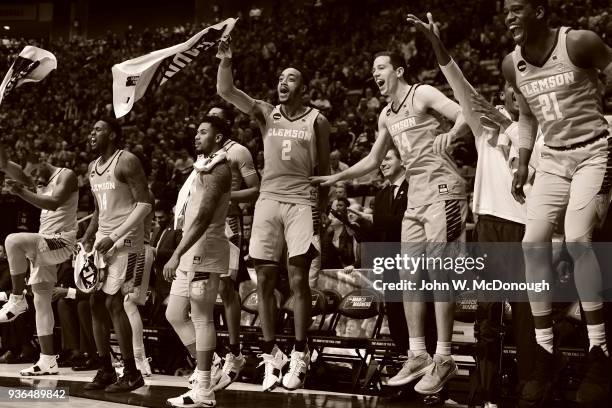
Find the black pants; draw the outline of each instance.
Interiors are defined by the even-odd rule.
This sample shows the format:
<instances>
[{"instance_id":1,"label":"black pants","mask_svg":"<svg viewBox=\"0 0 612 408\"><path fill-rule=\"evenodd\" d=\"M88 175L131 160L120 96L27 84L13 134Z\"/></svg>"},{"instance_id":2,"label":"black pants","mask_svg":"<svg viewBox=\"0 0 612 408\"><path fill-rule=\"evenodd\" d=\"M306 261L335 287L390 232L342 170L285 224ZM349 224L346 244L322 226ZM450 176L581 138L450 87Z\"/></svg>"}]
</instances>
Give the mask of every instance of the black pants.
<instances>
[{"instance_id":1,"label":"black pants","mask_svg":"<svg viewBox=\"0 0 612 408\"><path fill-rule=\"evenodd\" d=\"M399 292L393 296L386 296L385 303L385 310L388 322L390 335L396 347L397 352L404 355L409 348L409 336L406 316L404 310L404 304L398 296ZM431 354L435 353L437 334L435 312L432 302L427 303L426 320L425 318L426 345L427 351ZM384 275L384 282L401 282L398 270L387 270Z\"/></svg>"},{"instance_id":2,"label":"black pants","mask_svg":"<svg viewBox=\"0 0 612 408\"><path fill-rule=\"evenodd\" d=\"M475 334L477 342L477 359L479 371L480 392L484 401L496 402L500 394L500 364L502 349L501 337L502 333L503 303L496 302L478 301L475 329ZM512 329L517 349L518 371L519 384L523 384L528 378L534 368L536 345L533 319L530 306L525 295L525 301L517 302L510 302L512 310ZM476 237L478 242L521 242L524 234L524 225L488 215L480 215L476 227ZM488 251L487 265L503 265L503 269L517 271L513 280L518 282L525 279L523 258L517 255L509 257L499 251ZM515 262L514 267L509 268L508 262Z\"/></svg>"},{"instance_id":3,"label":"black pants","mask_svg":"<svg viewBox=\"0 0 612 408\"><path fill-rule=\"evenodd\" d=\"M62 333L62 350L77 350L83 353L87 352L89 356L96 356L96 350L95 341L93 335L91 311L89 303L89 297L80 300L63 298L57 302L57 307Z\"/></svg>"}]
</instances>

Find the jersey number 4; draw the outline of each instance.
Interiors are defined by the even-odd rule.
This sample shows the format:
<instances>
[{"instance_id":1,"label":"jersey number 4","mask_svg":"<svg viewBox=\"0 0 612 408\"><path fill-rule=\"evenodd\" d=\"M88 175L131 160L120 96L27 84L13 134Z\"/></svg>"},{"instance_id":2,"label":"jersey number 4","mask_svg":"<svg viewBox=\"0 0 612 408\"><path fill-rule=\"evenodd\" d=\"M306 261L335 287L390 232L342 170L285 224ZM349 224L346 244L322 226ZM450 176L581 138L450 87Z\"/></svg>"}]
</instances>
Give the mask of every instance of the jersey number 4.
<instances>
[{"instance_id":1,"label":"jersey number 4","mask_svg":"<svg viewBox=\"0 0 612 408\"><path fill-rule=\"evenodd\" d=\"M291 151L292 145L291 140L283 140L282 145L281 155L281 159L287 161L287 160L291 160L291 158L289 154Z\"/></svg>"},{"instance_id":2,"label":"jersey number 4","mask_svg":"<svg viewBox=\"0 0 612 408\"><path fill-rule=\"evenodd\" d=\"M551 121L556 120L563 118L558 102L556 95L556 92L552 92L545 94L543 94L538 97L542 113L543 118L547 121Z\"/></svg>"}]
</instances>

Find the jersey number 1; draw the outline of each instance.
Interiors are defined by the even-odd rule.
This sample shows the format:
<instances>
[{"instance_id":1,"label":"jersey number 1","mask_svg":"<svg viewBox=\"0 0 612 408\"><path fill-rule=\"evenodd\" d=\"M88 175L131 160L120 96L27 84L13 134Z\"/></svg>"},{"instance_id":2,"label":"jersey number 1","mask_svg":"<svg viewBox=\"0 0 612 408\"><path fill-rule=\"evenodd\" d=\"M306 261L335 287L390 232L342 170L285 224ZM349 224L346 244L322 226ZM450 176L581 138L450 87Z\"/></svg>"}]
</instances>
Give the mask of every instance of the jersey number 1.
<instances>
[{"instance_id":1,"label":"jersey number 1","mask_svg":"<svg viewBox=\"0 0 612 408\"><path fill-rule=\"evenodd\" d=\"M291 158L289 154L291 151L291 140L283 140L282 145L281 155L281 159L287 161L287 160L291 160Z\"/></svg>"},{"instance_id":2,"label":"jersey number 1","mask_svg":"<svg viewBox=\"0 0 612 408\"><path fill-rule=\"evenodd\" d=\"M538 97L544 119L547 121L557 120L563 118L556 96L556 92L551 92L546 94L543 94ZM551 114L551 108L553 111Z\"/></svg>"}]
</instances>

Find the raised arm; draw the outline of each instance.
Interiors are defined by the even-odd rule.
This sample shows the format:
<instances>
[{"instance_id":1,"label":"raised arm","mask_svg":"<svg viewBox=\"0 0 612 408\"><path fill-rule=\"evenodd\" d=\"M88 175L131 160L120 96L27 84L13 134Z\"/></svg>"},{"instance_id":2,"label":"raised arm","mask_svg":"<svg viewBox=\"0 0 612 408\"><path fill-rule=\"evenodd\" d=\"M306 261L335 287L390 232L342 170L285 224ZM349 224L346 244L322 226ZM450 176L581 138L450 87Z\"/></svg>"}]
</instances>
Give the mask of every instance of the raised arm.
<instances>
[{"instance_id":1,"label":"raised arm","mask_svg":"<svg viewBox=\"0 0 612 408\"><path fill-rule=\"evenodd\" d=\"M55 211L69 199L71 195L78 191L78 183L76 175L72 170L64 169L58 176L57 186L54 190L52 195L44 195L33 192L18 185L12 188L13 193L17 195L27 202L43 210Z\"/></svg>"},{"instance_id":2,"label":"raised arm","mask_svg":"<svg viewBox=\"0 0 612 408\"><path fill-rule=\"evenodd\" d=\"M33 179L23 171L23 169L16 163L10 161L5 149L2 143L0 143L0 171L2 171L11 178L16 181L29 188L35 188L36 186Z\"/></svg>"},{"instance_id":3,"label":"raised arm","mask_svg":"<svg viewBox=\"0 0 612 408\"><path fill-rule=\"evenodd\" d=\"M233 78L232 67L232 59L228 57L223 57L219 64L217 76L217 92L221 98L230 103L244 113L253 116L258 122L261 128L265 123L265 119L274 107L263 101L257 100L251 97L244 92L235 87ZM219 53L223 55L231 55L229 39L226 39L219 42Z\"/></svg>"},{"instance_id":4,"label":"raised arm","mask_svg":"<svg viewBox=\"0 0 612 408\"><path fill-rule=\"evenodd\" d=\"M391 137L384 121L384 115L387 110L383 110L379 116L378 129L378 135L369 154L354 165L342 172L327 176L321 176L311 177L312 184L317 184L328 187L333 185L339 181L355 179L371 172L378 168L387 152Z\"/></svg>"},{"instance_id":5,"label":"raised arm","mask_svg":"<svg viewBox=\"0 0 612 408\"><path fill-rule=\"evenodd\" d=\"M511 53L504 58L502 65L502 71L506 80L508 81L515 91L519 109L518 131L519 133L519 161L518 168L513 181L512 192L515 199L521 203L525 203L525 195L523 187L527 180L529 171L529 163L537 134L538 124L537 119L529 107L527 102L516 85L515 73Z\"/></svg>"},{"instance_id":6,"label":"raised arm","mask_svg":"<svg viewBox=\"0 0 612 408\"><path fill-rule=\"evenodd\" d=\"M109 250L118 239L133 230L140 224L144 224L144 219L152 210L146 177L140 161L136 156L128 152L124 152L119 159L115 170L118 180L125 182L128 186L133 197L136 202L135 208L121 225L107 237L97 243L96 249L104 254Z\"/></svg>"}]
</instances>

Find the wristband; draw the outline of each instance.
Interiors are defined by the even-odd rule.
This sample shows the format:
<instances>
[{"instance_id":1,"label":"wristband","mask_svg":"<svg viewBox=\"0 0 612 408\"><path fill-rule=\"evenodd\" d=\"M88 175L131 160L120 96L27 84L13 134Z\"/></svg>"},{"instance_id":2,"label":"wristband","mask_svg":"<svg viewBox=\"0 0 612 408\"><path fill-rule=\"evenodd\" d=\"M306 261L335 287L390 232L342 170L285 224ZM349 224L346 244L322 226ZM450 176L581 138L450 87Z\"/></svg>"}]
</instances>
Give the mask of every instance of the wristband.
<instances>
[{"instance_id":1,"label":"wristband","mask_svg":"<svg viewBox=\"0 0 612 408\"><path fill-rule=\"evenodd\" d=\"M71 299L76 299L76 289L74 288L68 288L68 291L65 297Z\"/></svg>"}]
</instances>

